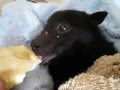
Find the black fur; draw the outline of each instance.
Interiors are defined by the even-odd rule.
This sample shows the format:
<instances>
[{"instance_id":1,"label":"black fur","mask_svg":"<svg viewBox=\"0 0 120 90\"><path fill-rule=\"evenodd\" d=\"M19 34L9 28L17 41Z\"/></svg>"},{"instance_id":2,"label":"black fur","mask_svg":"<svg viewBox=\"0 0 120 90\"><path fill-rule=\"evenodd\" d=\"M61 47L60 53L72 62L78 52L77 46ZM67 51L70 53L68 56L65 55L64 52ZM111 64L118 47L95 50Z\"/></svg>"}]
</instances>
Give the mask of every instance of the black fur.
<instances>
[{"instance_id":1,"label":"black fur","mask_svg":"<svg viewBox=\"0 0 120 90\"><path fill-rule=\"evenodd\" d=\"M51 75L52 75L54 82L54 90L57 90L60 84L64 83L64 82L78 74L87 70L87 68L91 66L96 59L103 55L111 55L117 52L114 47L112 43L108 42L102 34L98 27L98 24L101 24L107 14L107 12L97 12L93 14L90 15L83 12L72 10L67 10L63 11L59 11L54 14L50 17L46 26L44 30L39 37L38 37L34 40L33 41L31 45L34 52L38 55L47 56L45 57L55 55L56 57L50 60L49 63L49 70Z\"/></svg>"}]
</instances>

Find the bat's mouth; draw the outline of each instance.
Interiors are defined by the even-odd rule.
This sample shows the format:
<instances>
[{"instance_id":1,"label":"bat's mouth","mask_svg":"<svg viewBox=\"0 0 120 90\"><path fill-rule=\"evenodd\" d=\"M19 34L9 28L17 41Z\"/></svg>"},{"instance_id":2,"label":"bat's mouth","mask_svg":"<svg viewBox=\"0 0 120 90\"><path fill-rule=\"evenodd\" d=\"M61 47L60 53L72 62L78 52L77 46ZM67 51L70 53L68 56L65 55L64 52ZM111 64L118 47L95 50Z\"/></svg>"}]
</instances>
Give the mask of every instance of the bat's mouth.
<instances>
[{"instance_id":1,"label":"bat's mouth","mask_svg":"<svg viewBox=\"0 0 120 90\"><path fill-rule=\"evenodd\" d=\"M47 62L48 62L52 59L56 57L56 55L51 55L47 56L42 56L41 60L42 58L42 61Z\"/></svg>"}]
</instances>

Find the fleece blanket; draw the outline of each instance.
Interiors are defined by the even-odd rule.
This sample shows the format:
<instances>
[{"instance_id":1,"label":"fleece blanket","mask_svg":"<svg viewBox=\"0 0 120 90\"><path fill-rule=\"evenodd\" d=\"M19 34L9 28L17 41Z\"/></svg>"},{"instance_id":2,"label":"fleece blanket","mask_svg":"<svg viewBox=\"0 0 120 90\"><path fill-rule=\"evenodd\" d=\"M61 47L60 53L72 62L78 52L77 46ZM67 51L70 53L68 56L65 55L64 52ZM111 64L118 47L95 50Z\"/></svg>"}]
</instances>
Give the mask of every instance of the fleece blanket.
<instances>
[{"instance_id":1,"label":"fleece blanket","mask_svg":"<svg viewBox=\"0 0 120 90\"><path fill-rule=\"evenodd\" d=\"M68 9L84 11L88 13L91 13L99 11L106 11L109 13L107 17L103 23L102 23L101 27L104 27L108 34L109 33L112 37L113 35L114 39L109 39L113 41L118 40L116 41L120 42L119 38L120 36L120 11L120 1L118 0L73 0L64 0L63 3L64 4L50 3L35 3L29 2L25 0L16 0L11 3L7 4L2 10L2 15L0 18L0 47L2 47L14 45L27 44L29 45L32 39L36 38L41 32L43 30L46 23L49 17L55 12L59 10L66 10Z\"/></svg>"}]
</instances>

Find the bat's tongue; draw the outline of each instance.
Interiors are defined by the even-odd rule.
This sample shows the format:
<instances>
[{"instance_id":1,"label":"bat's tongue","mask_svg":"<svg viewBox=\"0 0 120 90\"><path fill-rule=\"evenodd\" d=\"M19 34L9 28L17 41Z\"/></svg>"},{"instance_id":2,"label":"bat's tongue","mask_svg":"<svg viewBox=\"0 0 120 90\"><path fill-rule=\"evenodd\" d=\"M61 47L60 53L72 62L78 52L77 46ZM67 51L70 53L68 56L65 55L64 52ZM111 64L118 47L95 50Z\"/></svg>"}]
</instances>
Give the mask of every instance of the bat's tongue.
<instances>
[{"instance_id":1,"label":"bat's tongue","mask_svg":"<svg viewBox=\"0 0 120 90\"><path fill-rule=\"evenodd\" d=\"M56 56L54 55L50 56L42 56L42 60L46 62L48 62Z\"/></svg>"}]
</instances>

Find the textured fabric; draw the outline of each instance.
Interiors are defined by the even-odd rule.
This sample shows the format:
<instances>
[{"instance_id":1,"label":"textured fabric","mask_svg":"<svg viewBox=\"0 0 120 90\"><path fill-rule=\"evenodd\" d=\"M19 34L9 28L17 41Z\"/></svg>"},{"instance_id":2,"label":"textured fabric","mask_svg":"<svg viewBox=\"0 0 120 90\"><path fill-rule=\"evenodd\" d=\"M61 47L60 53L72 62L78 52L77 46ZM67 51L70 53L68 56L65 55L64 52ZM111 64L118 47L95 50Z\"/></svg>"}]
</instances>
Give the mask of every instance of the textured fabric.
<instances>
[{"instance_id":1,"label":"textured fabric","mask_svg":"<svg viewBox=\"0 0 120 90\"><path fill-rule=\"evenodd\" d=\"M108 79L102 76L91 74L84 74L86 73L79 75L72 79L71 79L67 82L61 86L60 86L58 90L120 90L120 80L118 79L113 79L112 77L108 78Z\"/></svg>"},{"instance_id":2,"label":"textured fabric","mask_svg":"<svg viewBox=\"0 0 120 90\"><path fill-rule=\"evenodd\" d=\"M110 55L108 56L106 55L101 57L95 61L94 65L91 66L87 71L87 72L81 74L76 76L73 78L69 80L64 84L59 87L59 90L120 90L120 53L118 53L114 55Z\"/></svg>"},{"instance_id":3,"label":"textured fabric","mask_svg":"<svg viewBox=\"0 0 120 90\"><path fill-rule=\"evenodd\" d=\"M43 24L44 26L46 22L48 17L53 13L54 9L57 9L58 5L54 4L38 3L37 4L25 1L19 0L18 1L10 3L3 8L2 17L0 17L0 34L1 38L0 39L0 47L15 45L25 44L25 43L30 41L37 36L38 36L43 29Z\"/></svg>"}]
</instances>

